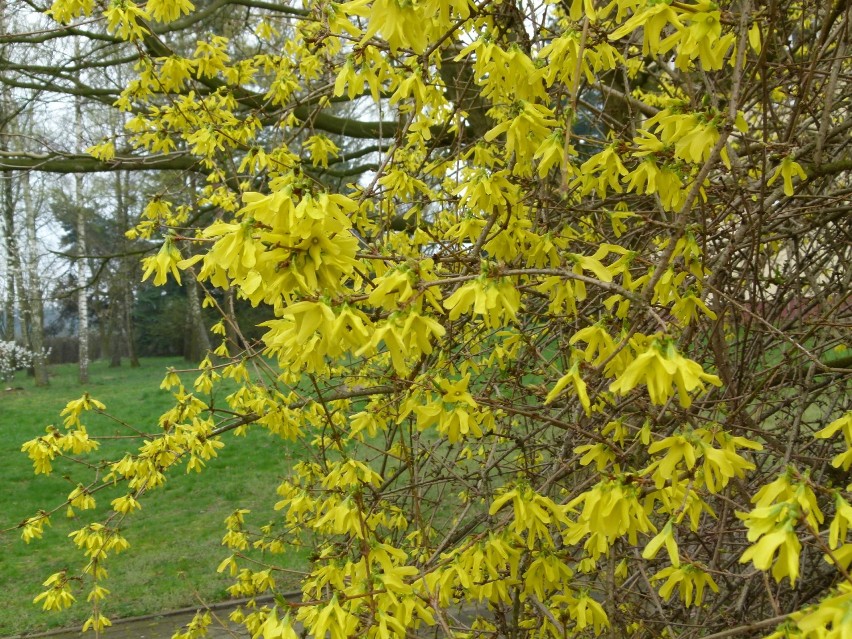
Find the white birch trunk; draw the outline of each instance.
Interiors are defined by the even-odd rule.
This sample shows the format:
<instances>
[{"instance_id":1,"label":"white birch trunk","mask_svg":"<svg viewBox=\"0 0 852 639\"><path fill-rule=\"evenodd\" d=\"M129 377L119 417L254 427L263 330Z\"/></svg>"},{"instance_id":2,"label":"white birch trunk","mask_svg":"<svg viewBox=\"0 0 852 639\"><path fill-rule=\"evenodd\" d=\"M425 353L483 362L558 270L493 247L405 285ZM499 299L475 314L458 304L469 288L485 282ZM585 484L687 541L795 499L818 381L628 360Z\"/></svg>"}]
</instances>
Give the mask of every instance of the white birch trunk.
<instances>
[{"instance_id":1,"label":"white birch trunk","mask_svg":"<svg viewBox=\"0 0 852 639\"><path fill-rule=\"evenodd\" d=\"M2 175L2 194L4 250L4 292L3 333L2 337L4 341L14 341L15 310L15 280L13 267L12 248L14 228L14 204L12 190L12 179L13 173L5 170ZM0 150L5 150L5 136L0 136L3 140L0 144ZM4 113L0 113L1 118Z\"/></svg>"},{"instance_id":2,"label":"white birch trunk","mask_svg":"<svg viewBox=\"0 0 852 639\"><path fill-rule=\"evenodd\" d=\"M11 244L14 240L14 218L13 171L3 171L0 177L2 194L4 249L4 272L5 276L4 287L3 333L2 337L4 341L14 341L15 335L15 276L12 264L13 259ZM11 146L7 134L12 112L8 87L4 86L0 95L0 151L9 151ZM0 0L0 33L6 32L6 21L7 4L6 0Z\"/></svg>"},{"instance_id":3,"label":"white birch trunk","mask_svg":"<svg viewBox=\"0 0 852 639\"><path fill-rule=\"evenodd\" d=\"M83 198L83 177L82 173L75 173L75 195L77 243L76 251L77 255L76 270L78 290L78 320L77 324L79 344L79 367L78 378L81 385L89 382L89 334L87 284L88 278L85 255L87 254L85 209ZM77 139L78 152L83 152L83 131L81 99L78 95L75 99L75 131Z\"/></svg>"}]
</instances>

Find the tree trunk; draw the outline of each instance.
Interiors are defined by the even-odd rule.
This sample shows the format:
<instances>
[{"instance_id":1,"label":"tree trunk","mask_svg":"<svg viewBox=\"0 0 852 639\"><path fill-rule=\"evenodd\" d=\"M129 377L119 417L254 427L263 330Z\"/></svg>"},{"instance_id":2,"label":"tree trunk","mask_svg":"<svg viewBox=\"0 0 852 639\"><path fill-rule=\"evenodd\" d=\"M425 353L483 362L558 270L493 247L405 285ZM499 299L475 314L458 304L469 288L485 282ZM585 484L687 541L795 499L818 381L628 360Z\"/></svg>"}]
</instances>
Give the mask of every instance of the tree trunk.
<instances>
[{"instance_id":1,"label":"tree trunk","mask_svg":"<svg viewBox=\"0 0 852 639\"><path fill-rule=\"evenodd\" d=\"M12 248L14 228L14 204L12 190L12 172L4 170L2 179L3 195L3 222L5 250L5 272L6 276L5 301L3 317L3 341L14 341L15 335L15 280L12 262Z\"/></svg>"},{"instance_id":2,"label":"tree trunk","mask_svg":"<svg viewBox=\"0 0 852 639\"><path fill-rule=\"evenodd\" d=\"M110 362L110 368L120 367L122 358L122 324L121 317L123 313L120 301L121 295L114 289L123 287L122 282L114 282L109 294L110 305L108 311L108 331Z\"/></svg>"},{"instance_id":3,"label":"tree trunk","mask_svg":"<svg viewBox=\"0 0 852 639\"><path fill-rule=\"evenodd\" d=\"M13 240L10 244L11 253L12 275L14 277L15 287L17 295L16 300L18 305L19 313L18 319L20 326L20 334L29 349L31 349L30 336L31 312L28 302L28 293L23 281L22 260L20 249L17 238L13 238Z\"/></svg>"},{"instance_id":4,"label":"tree trunk","mask_svg":"<svg viewBox=\"0 0 852 639\"><path fill-rule=\"evenodd\" d=\"M14 341L16 336L14 311L16 302L20 311L21 334L29 348L29 327L31 315L23 279L23 266L16 228L16 201L14 187L15 174L7 171L4 176L4 188L3 207L7 282L6 335L7 341ZM15 116L14 104L8 88L4 87L1 100L0 119L2 146L2 151L10 151L12 146L13 124Z\"/></svg>"},{"instance_id":5,"label":"tree trunk","mask_svg":"<svg viewBox=\"0 0 852 639\"><path fill-rule=\"evenodd\" d=\"M108 291L105 299L99 295L93 296L91 307L91 312L97 320L97 348L95 352L90 354L90 358L96 360L111 357L111 333L112 325L111 312L108 305L110 292ZM90 340L90 351L92 346Z\"/></svg>"},{"instance_id":6,"label":"tree trunk","mask_svg":"<svg viewBox=\"0 0 852 639\"><path fill-rule=\"evenodd\" d=\"M135 346L135 332L133 324L133 306L134 302L133 287L133 279L134 265L138 259L134 256L128 256L129 246L128 240L122 234L121 245L123 255L120 259L120 267L118 276L119 284L119 289L113 301L120 309L118 320L118 333L122 336L124 345L123 349L130 361L130 366L134 368L140 365ZM129 228L128 204L126 200L126 186L125 182L128 178L128 172L115 172L114 187L116 202L116 210L119 228L123 232Z\"/></svg>"},{"instance_id":7,"label":"tree trunk","mask_svg":"<svg viewBox=\"0 0 852 639\"><path fill-rule=\"evenodd\" d=\"M77 218L76 222L77 230L77 256L76 268L78 292L78 318L79 360L78 379L80 384L86 384L89 380L89 333L87 287L87 273L85 256L87 252L85 214L83 199L83 175L78 172L75 176L75 202ZM75 99L75 122L78 150L83 152L82 107L81 99L78 95Z\"/></svg>"},{"instance_id":8,"label":"tree trunk","mask_svg":"<svg viewBox=\"0 0 852 639\"><path fill-rule=\"evenodd\" d=\"M184 273L186 284L188 314L187 312L187 342L184 349L184 354L186 359L193 362L199 362L207 353L211 347L206 327L204 326L198 292L198 284L193 269L187 269Z\"/></svg>"},{"instance_id":9,"label":"tree trunk","mask_svg":"<svg viewBox=\"0 0 852 639\"><path fill-rule=\"evenodd\" d=\"M132 273L132 265L126 277L123 290L124 298L122 320L123 318L123 331L128 356L131 368L139 367L140 363L135 345L135 329L133 319L133 306L134 302L133 289L130 279L130 273Z\"/></svg>"},{"instance_id":10,"label":"tree trunk","mask_svg":"<svg viewBox=\"0 0 852 639\"><path fill-rule=\"evenodd\" d=\"M21 172L21 186L24 199L27 264L27 278L29 285L27 300L30 318L30 343L33 354L33 367L36 386L49 386L49 380L44 343L44 319L42 289L38 267L38 247L36 239L36 223L37 211L32 201L31 187L28 172Z\"/></svg>"},{"instance_id":11,"label":"tree trunk","mask_svg":"<svg viewBox=\"0 0 852 639\"><path fill-rule=\"evenodd\" d=\"M2 171L2 191L3 225L5 255L4 259L5 283L5 306L3 314L3 341L14 341L15 335L15 280L12 262L12 244L14 240L14 216L13 171ZM0 151L8 152L10 146L6 131L12 117L8 89L4 87L0 100ZM0 11L5 12L5 3L0 0ZM2 27L2 16L0 16L0 27Z\"/></svg>"},{"instance_id":12,"label":"tree trunk","mask_svg":"<svg viewBox=\"0 0 852 639\"><path fill-rule=\"evenodd\" d=\"M198 284L194 271L190 268L185 271L185 277L187 297L188 316L187 321L187 343L184 348L184 355L187 360L198 363L211 349L208 333L203 321L198 291ZM190 174L188 185L191 193L197 192L197 183L195 174Z\"/></svg>"},{"instance_id":13,"label":"tree trunk","mask_svg":"<svg viewBox=\"0 0 852 639\"><path fill-rule=\"evenodd\" d=\"M4 194L4 224L6 236L8 290L17 291L17 300L21 313L21 333L30 351L34 354L33 368L36 384L43 387L48 384L44 349L43 322L40 297L41 293L37 269L37 253L35 237L35 213L31 198L28 173L23 172L21 176L25 215L26 246L29 254L26 261L28 286L24 282L24 262L14 229L15 204L12 192L13 185L10 174L4 184L6 190ZM14 314L11 319L11 327L14 332Z\"/></svg>"}]
</instances>

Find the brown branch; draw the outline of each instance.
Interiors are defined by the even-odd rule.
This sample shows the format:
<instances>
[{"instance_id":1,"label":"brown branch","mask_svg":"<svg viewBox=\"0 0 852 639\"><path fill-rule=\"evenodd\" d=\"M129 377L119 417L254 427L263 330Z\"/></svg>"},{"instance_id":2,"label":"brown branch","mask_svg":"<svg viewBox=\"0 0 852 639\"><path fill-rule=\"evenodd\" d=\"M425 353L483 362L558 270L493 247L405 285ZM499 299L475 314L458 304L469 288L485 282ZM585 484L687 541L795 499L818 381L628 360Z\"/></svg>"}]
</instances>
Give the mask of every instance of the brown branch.
<instances>
[{"instance_id":1,"label":"brown branch","mask_svg":"<svg viewBox=\"0 0 852 639\"><path fill-rule=\"evenodd\" d=\"M145 156L118 156L108 161L102 161L86 154L64 154L60 153L40 154L22 154L0 154L0 170L31 170L48 173L89 173L131 170L138 171L156 170L195 171L205 172L198 160L188 155L180 153Z\"/></svg>"}]
</instances>

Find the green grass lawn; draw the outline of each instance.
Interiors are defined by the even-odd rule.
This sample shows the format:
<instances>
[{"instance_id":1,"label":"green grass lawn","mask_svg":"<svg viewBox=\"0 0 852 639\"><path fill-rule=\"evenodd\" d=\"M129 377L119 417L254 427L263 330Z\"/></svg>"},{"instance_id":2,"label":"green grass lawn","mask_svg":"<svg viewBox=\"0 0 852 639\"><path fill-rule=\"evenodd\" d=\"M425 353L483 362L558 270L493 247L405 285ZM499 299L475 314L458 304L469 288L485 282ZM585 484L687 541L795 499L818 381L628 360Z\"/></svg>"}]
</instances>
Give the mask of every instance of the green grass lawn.
<instances>
[{"instance_id":1,"label":"green grass lawn","mask_svg":"<svg viewBox=\"0 0 852 639\"><path fill-rule=\"evenodd\" d=\"M108 368L106 361L92 364L89 385L78 386L75 365L53 365L50 388L35 388L31 379L19 372L13 384L24 389L0 392L0 469L0 588L4 605L0 607L0 637L81 623L91 614L84 599L89 588L76 590L78 605L60 613L43 611L31 601L43 589L41 584L50 574L67 567L70 574L78 574L85 561L66 535L94 518L89 510L70 520L63 511L55 513L43 539L24 544L18 530L9 530L41 508L49 510L61 503L78 481L92 475L62 463L55 463L52 476L35 476L28 456L20 451L22 443L43 433L48 423L62 428L61 410L70 399L78 398L85 390L105 404L110 414L145 432L157 432L157 417L170 405L171 394L158 389L167 367L185 368L183 359L143 359L141 368ZM103 612L112 619L194 605L200 597L207 601L225 600L228 578L216 573L217 564L230 553L218 543L224 533L223 518L237 508L250 508L262 524L272 512L277 481L293 461L293 446L258 429L241 438L226 435L226 446L201 474L172 473L165 487L144 497L142 510L129 517L121 529L132 548L108 561L109 579L104 585L112 592ZM92 435L130 434L126 429L101 416L87 414L83 420ZM132 439L106 441L95 455L112 457L134 445ZM112 497L100 493L98 512L105 512ZM295 550L288 564L294 567L303 563L302 555Z\"/></svg>"}]
</instances>

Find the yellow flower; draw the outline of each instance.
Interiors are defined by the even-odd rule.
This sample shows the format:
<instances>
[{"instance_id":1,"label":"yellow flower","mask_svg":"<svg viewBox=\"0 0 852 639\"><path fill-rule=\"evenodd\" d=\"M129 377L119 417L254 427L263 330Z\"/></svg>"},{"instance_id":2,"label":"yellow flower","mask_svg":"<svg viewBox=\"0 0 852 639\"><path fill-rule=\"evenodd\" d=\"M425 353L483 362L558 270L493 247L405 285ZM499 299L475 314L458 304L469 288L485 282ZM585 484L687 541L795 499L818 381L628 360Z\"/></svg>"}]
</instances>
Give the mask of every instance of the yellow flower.
<instances>
[{"instance_id":1,"label":"yellow flower","mask_svg":"<svg viewBox=\"0 0 852 639\"><path fill-rule=\"evenodd\" d=\"M439 384L444 393L442 398L444 402L453 404L460 403L465 403L472 407L478 406L468 391L468 386L470 379L469 373L454 383L452 383L448 380L441 380Z\"/></svg>"},{"instance_id":2,"label":"yellow flower","mask_svg":"<svg viewBox=\"0 0 852 639\"><path fill-rule=\"evenodd\" d=\"M777 529L764 536L756 543L747 549L740 559L741 564L751 560L756 568L766 571L772 566L775 553L778 552L778 558L772 570L773 577L779 582L785 575L790 578L791 587L794 586L799 573L799 556L801 549L801 545L791 525L781 529Z\"/></svg>"},{"instance_id":3,"label":"yellow flower","mask_svg":"<svg viewBox=\"0 0 852 639\"><path fill-rule=\"evenodd\" d=\"M126 40L135 40L141 38L150 32L139 22L143 22L151 18L145 10L141 9L133 2L123 2L120 4L113 3L103 14L107 19L107 29L111 32L117 33L120 38Z\"/></svg>"},{"instance_id":4,"label":"yellow flower","mask_svg":"<svg viewBox=\"0 0 852 639\"><path fill-rule=\"evenodd\" d=\"M545 404L548 404L555 400L568 384L572 383L575 391L586 415L591 415L591 406L586 384L579 373L579 363L575 363L567 373L559 379L554 387L548 394L545 400Z\"/></svg>"},{"instance_id":5,"label":"yellow flower","mask_svg":"<svg viewBox=\"0 0 852 639\"><path fill-rule=\"evenodd\" d=\"M671 394L671 381L677 365L662 356L655 340L649 349L639 355L625 370L619 378L610 385L610 391L624 395L643 382L647 385L650 398L653 404L663 405Z\"/></svg>"},{"instance_id":6,"label":"yellow flower","mask_svg":"<svg viewBox=\"0 0 852 639\"><path fill-rule=\"evenodd\" d=\"M673 393L672 384L676 387L680 403L684 408L689 407L692 401L690 393L697 389L704 390L706 382L721 387L721 380L715 375L705 373L698 363L679 354L672 342L662 342L658 339L653 339L647 349L638 356L610 386L610 391L623 395L642 383L646 384L652 404L663 405Z\"/></svg>"},{"instance_id":7,"label":"yellow flower","mask_svg":"<svg viewBox=\"0 0 852 639\"><path fill-rule=\"evenodd\" d=\"M153 282L156 287L165 283L169 272L173 275L178 284L181 284L180 273L177 266L182 257L179 250L173 243L170 238L167 237L156 256L151 256L147 257L142 261L145 268L142 279L144 282L152 273L155 274Z\"/></svg>"},{"instance_id":8,"label":"yellow flower","mask_svg":"<svg viewBox=\"0 0 852 639\"><path fill-rule=\"evenodd\" d=\"M182 13L188 14L196 7L188 0L148 0L146 7L154 20L165 23L173 21L180 17Z\"/></svg>"},{"instance_id":9,"label":"yellow flower","mask_svg":"<svg viewBox=\"0 0 852 639\"><path fill-rule=\"evenodd\" d=\"M652 577L651 582L668 578L659 591L660 596L667 600L671 595L677 585L680 597L688 608L693 604L698 605L702 604L704 588L708 586L715 592L719 591L718 586L709 574L695 565L690 564L679 567L671 566L661 571Z\"/></svg>"},{"instance_id":10,"label":"yellow flower","mask_svg":"<svg viewBox=\"0 0 852 639\"><path fill-rule=\"evenodd\" d=\"M680 561L677 544L674 538L672 523L670 520L664 527L646 546L642 554L643 559L654 559L663 545L665 545L672 565L676 567L680 566Z\"/></svg>"},{"instance_id":11,"label":"yellow flower","mask_svg":"<svg viewBox=\"0 0 852 639\"><path fill-rule=\"evenodd\" d=\"M795 191L793 185L792 178L795 176L803 180L807 180L807 175L799 163L793 160L791 156L786 156L776 169L771 177L767 182L767 186L771 186L777 180L779 176L783 178L783 192L789 197L794 195Z\"/></svg>"}]
</instances>

